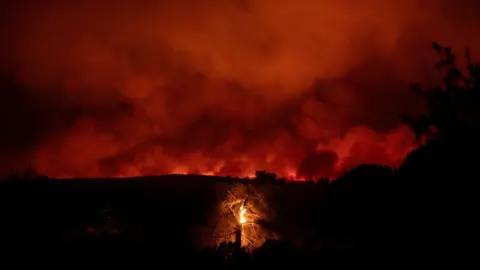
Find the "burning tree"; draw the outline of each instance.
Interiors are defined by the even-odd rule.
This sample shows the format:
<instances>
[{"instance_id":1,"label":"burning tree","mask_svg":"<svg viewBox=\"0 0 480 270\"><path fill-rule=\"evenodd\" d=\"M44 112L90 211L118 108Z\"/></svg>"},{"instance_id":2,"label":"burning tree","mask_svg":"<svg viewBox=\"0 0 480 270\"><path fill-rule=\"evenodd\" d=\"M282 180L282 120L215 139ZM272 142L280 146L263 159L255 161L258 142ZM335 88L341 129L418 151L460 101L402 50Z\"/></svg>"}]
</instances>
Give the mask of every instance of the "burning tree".
<instances>
[{"instance_id":1,"label":"burning tree","mask_svg":"<svg viewBox=\"0 0 480 270\"><path fill-rule=\"evenodd\" d=\"M223 242L234 242L236 248L245 248L248 252L259 247L269 238L278 238L275 234L261 227L261 221L269 219L273 213L269 209L266 204L264 196L251 185L235 184L227 188L225 199L222 202L219 208L219 218L214 233L214 237L217 245Z\"/></svg>"}]
</instances>

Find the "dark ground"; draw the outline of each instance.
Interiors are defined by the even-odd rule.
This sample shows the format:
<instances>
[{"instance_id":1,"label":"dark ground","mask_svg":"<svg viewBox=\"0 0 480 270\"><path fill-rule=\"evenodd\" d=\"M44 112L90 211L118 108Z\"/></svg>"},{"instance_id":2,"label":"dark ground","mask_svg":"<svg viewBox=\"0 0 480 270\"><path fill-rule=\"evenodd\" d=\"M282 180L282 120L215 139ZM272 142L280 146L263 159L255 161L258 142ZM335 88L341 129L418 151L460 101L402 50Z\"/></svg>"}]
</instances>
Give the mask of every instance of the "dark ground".
<instances>
[{"instance_id":1,"label":"dark ground","mask_svg":"<svg viewBox=\"0 0 480 270\"><path fill-rule=\"evenodd\" d=\"M430 258L455 260L477 250L464 245L472 238L467 211L474 206L459 208L467 200L468 190L455 190L438 179L433 187L430 182L425 186L402 179L408 172L408 162L399 170L371 165L360 166L330 184L325 182L287 183L278 180L266 183L256 180L248 180L268 195L269 204L276 209L277 216L270 227L283 237L282 242L270 241L254 253L235 255L233 259L224 260L219 249L198 249L197 228L205 226L213 210L223 198L223 192L232 179L214 177L177 175L135 179L15 180L4 181L0 190L2 220L0 229L4 258L39 258L47 262L57 262L60 258L87 262L100 260L115 263L133 260L152 261L158 264L170 262L182 265L205 263L221 267L229 263L238 266L242 264L271 266L294 261L298 264L321 260L323 264L332 263L339 264L357 262L394 263Z\"/></svg>"}]
</instances>

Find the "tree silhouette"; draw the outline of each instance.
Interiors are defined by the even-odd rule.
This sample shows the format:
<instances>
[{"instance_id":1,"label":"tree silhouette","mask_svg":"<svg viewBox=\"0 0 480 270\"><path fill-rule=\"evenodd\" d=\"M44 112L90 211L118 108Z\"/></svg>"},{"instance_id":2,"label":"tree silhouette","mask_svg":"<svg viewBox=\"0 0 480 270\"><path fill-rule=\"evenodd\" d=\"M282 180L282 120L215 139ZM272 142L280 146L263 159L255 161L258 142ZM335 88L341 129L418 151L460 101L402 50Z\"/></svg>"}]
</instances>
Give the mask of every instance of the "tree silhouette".
<instances>
[{"instance_id":1,"label":"tree silhouette","mask_svg":"<svg viewBox=\"0 0 480 270\"><path fill-rule=\"evenodd\" d=\"M422 96L428 106L428 113L417 118L403 117L420 139L428 137L427 143L408 154L406 160L398 170L397 197L392 205L392 212L396 212L392 219L392 224L402 228L393 235L395 245L390 246L396 249L406 247L413 252L422 252L427 249L438 254L443 253L464 251L468 246L463 243L464 239L469 239L475 231L470 224L474 223L470 213L476 210L478 194L477 181L479 174L476 156L480 147L478 139L480 127L480 91L478 83L480 76L480 65L472 60L469 50L465 51L467 66L462 69L457 67L457 58L450 48L433 43L433 49L442 57L435 67L443 76L441 83L431 90L424 90L417 85L413 85L413 89ZM437 232L442 230L442 238Z\"/></svg>"},{"instance_id":2,"label":"tree silhouette","mask_svg":"<svg viewBox=\"0 0 480 270\"><path fill-rule=\"evenodd\" d=\"M428 113L421 115L417 118L409 116L402 116L405 123L409 125L416 134L417 139L426 138L446 142L471 141L478 133L480 121L479 122L480 105L478 80L480 79L480 64L472 61L468 48L465 53L467 64L466 72L462 72L457 66L456 56L449 47L443 47L435 42L432 45L433 49L441 56L441 59L436 65L437 70L443 74L444 78L440 84L432 90L425 90L418 84L412 84L411 88L425 100L428 107Z\"/></svg>"}]
</instances>

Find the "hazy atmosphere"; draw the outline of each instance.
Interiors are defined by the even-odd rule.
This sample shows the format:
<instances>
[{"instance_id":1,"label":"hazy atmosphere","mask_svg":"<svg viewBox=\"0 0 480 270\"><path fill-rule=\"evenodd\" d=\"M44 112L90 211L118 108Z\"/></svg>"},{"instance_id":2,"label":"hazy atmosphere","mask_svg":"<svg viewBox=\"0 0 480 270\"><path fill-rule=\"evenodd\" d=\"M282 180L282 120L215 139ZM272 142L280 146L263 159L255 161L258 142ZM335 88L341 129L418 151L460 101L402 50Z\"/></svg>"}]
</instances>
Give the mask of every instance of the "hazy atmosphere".
<instances>
[{"instance_id":1,"label":"hazy atmosphere","mask_svg":"<svg viewBox=\"0 0 480 270\"><path fill-rule=\"evenodd\" d=\"M107 177L178 173L196 173L220 175L247 176L262 168L286 177L304 177L335 176L361 163L399 165L407 152L415 146L413 133L398 120L401 113L415 114L421 112L423 103L408 89L408 83L416 81L426 84L438 81L430 42L438 41L462 50L465 46L480 47L476 17L480 6L479 1L427 0L365 0L297 1L275 0L91 1L7 1L0 10L0 76L3 81L0 96L0 154L2 174L24 169L30 165L40 173L53 177Z\"/></svg>"}]
</instances>

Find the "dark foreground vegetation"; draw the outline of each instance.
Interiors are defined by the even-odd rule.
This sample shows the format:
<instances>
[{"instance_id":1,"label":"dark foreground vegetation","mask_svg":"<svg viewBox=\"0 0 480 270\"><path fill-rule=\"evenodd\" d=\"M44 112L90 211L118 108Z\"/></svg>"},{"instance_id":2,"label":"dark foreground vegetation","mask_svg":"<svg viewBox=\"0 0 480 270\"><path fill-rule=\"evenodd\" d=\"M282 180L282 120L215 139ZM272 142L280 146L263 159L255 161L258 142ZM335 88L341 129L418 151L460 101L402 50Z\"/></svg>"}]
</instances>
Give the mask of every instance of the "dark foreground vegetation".
<instances>
[{"instance_id":1,"label":"dark foreground vegetation","mask_svg":"<svg viewBox=\"0 0 480 270\"><path fill-rule=\"evenodd\" d=\"M428 101L429 113L418 118L404 117L420 138L428 138L423 146L409 154L404 164L398 169L369 165L361 165L331 183L322 179L317 182L288 183L260 174L258 179L248 182L266 193L267 203L277 214L263 225L281 236L281 240L270 240L252 253L236 249L230 244L207 248L201 240L210 237L201 234L199 229L210 227L208 221L213 210L223 198L223 191L230 182L241 180L201 176L168 176L134 179L81 179L70 181L59 181L39 178L31 179L14 176L3 182L0 192L0 241L4 257L33 262L43 261L54 262L68 259L69 264L102 260L112 263L121 263L129 260L152 263L169 268L187 266L217 268L260 268L282 266L287 262L294 262L297 269L344 264L357 265L362 262L373 262L388 266L421 260L436 263L454 262L457 267L476 256L476 232L478 164L480 125L480 69L478 64L469 61L467 74L463 73L455 67L455 57L449 48L443 48L434 43L434 49L443 57L437 68L445 74L445 79L438 88L428 91L413 87Z\"/></svg>"}]
</instances>

